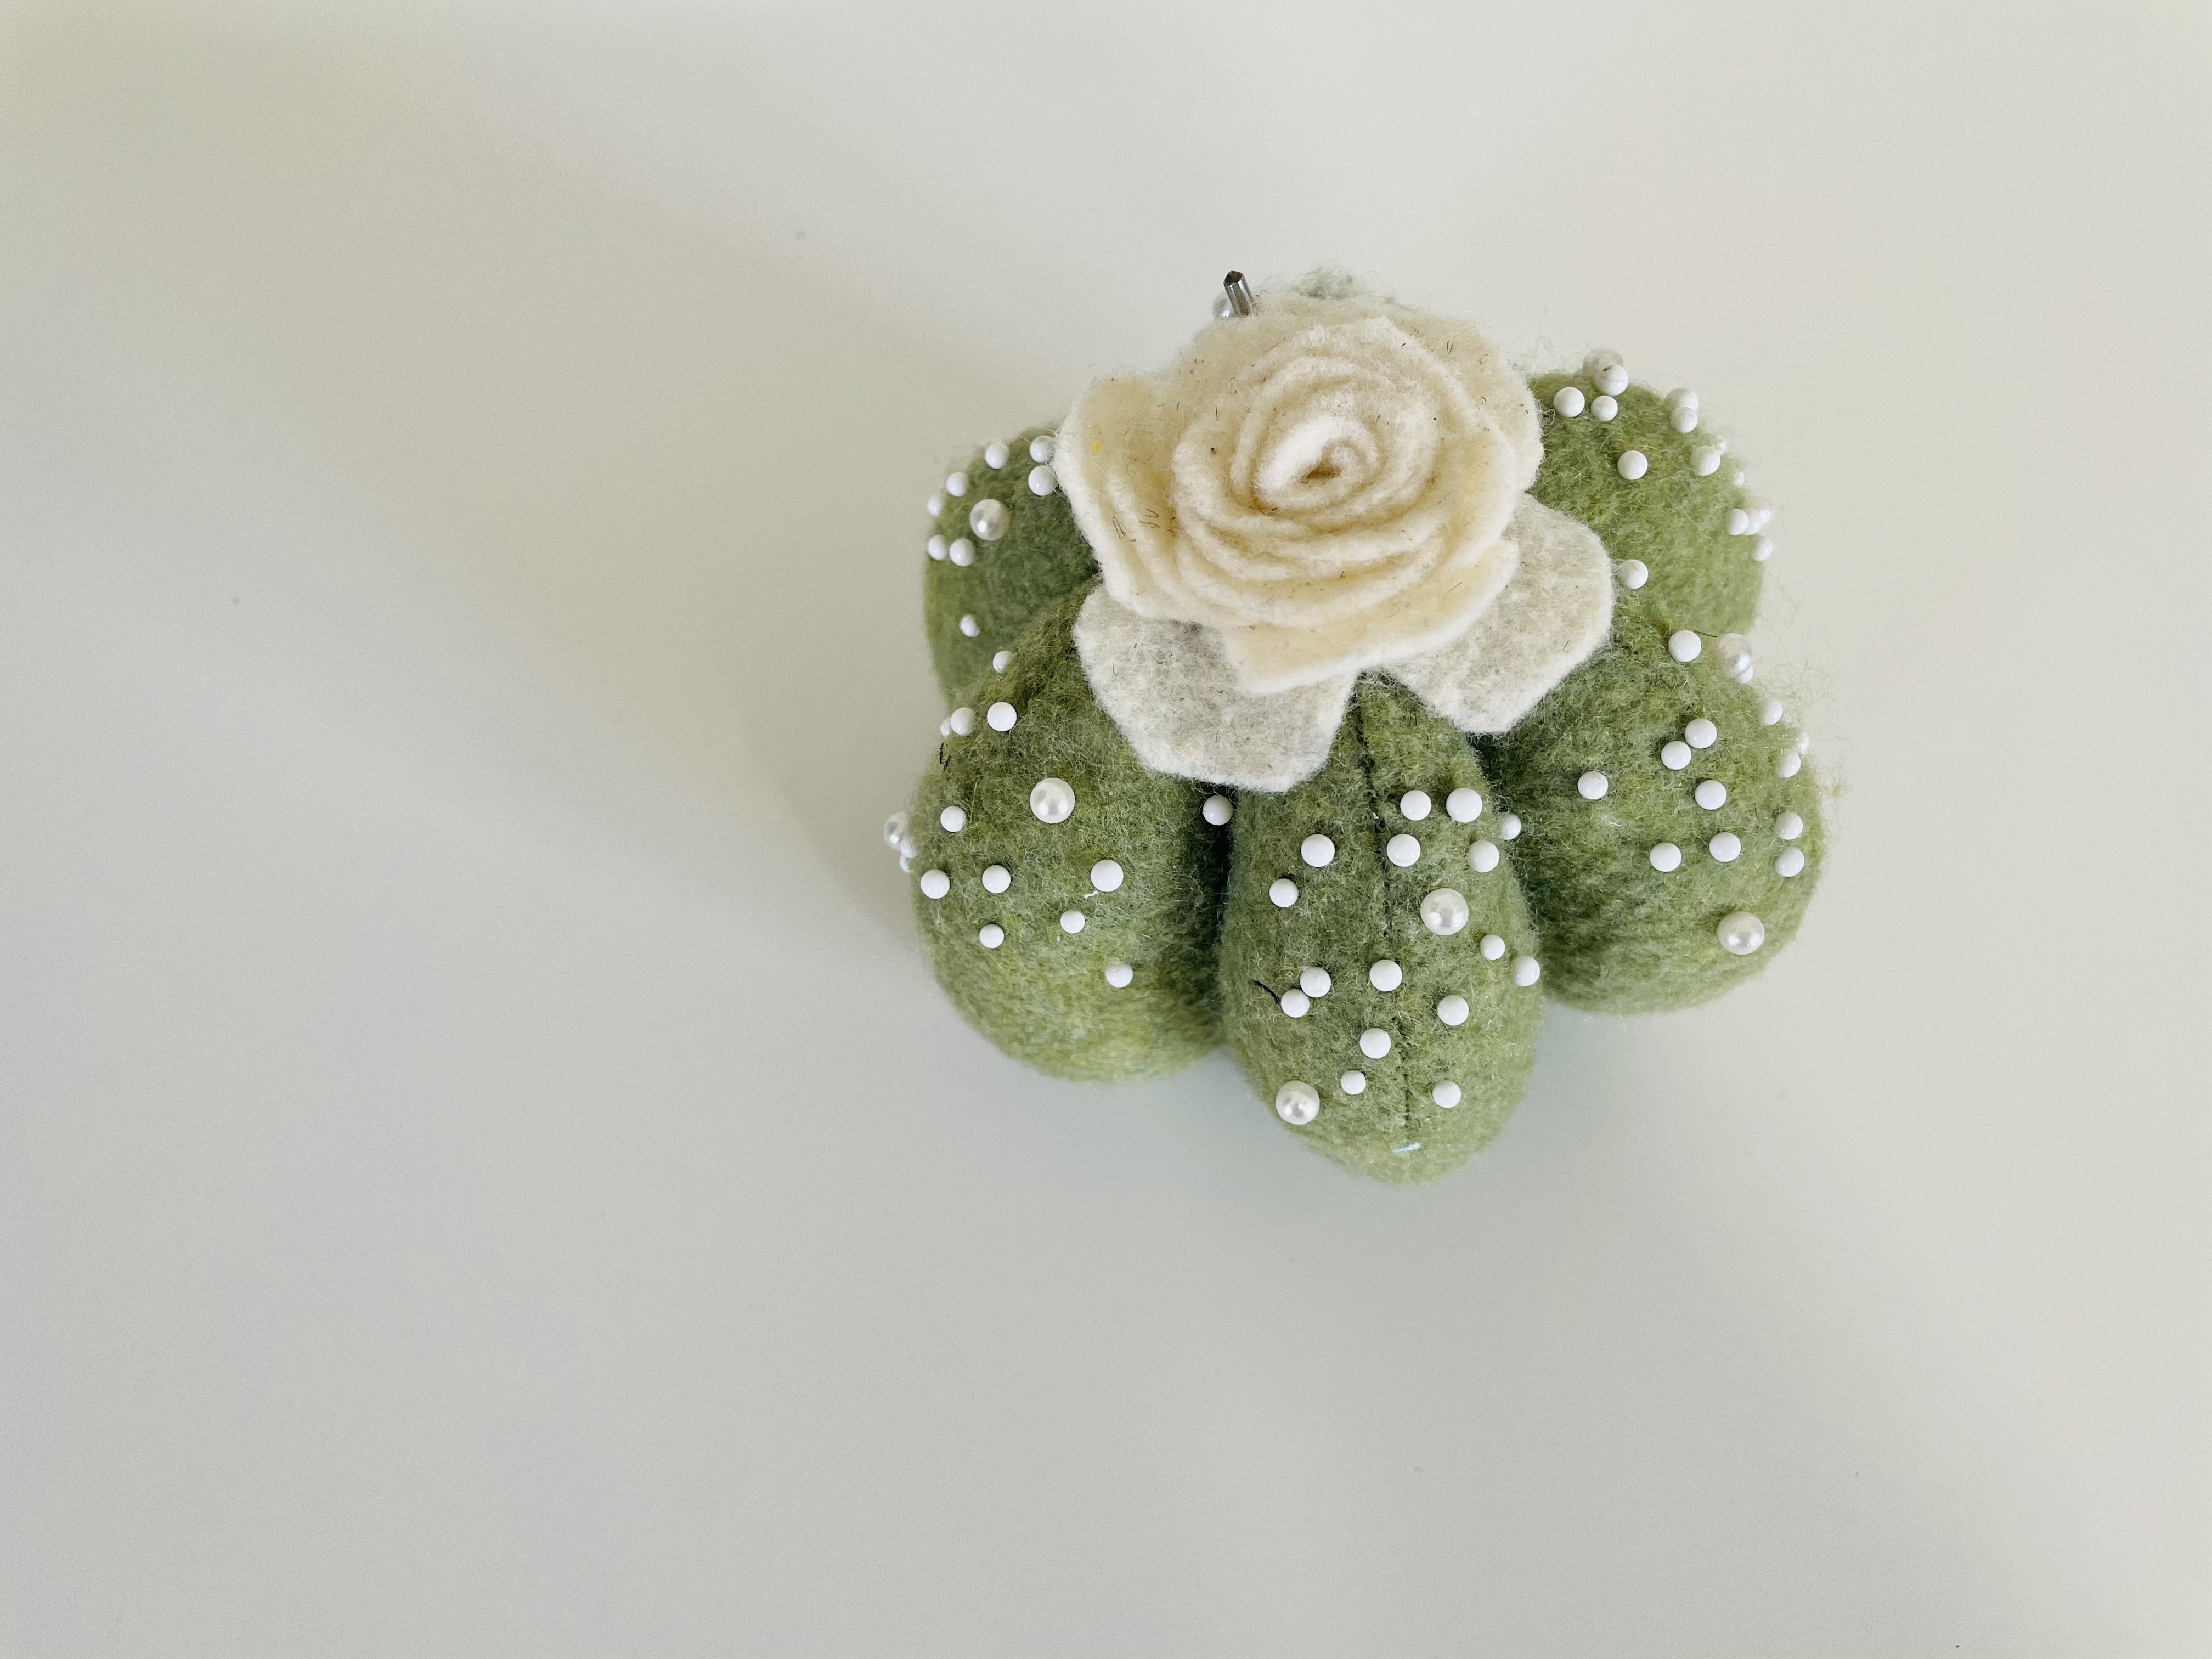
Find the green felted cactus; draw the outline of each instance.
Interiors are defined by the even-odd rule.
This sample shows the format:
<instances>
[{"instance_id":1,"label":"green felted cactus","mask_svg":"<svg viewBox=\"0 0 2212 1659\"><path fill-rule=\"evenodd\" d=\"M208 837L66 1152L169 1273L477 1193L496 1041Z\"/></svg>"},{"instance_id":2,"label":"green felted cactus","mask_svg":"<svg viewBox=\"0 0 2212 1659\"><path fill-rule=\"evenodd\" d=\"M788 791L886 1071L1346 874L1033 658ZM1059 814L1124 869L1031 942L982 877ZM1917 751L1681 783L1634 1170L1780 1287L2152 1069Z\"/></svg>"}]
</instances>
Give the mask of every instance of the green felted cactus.
<instances>
[{"instance_id":1,"label":"green felted cactus","mask_svg":"<svg viewBox=\"0 0 2212 1659\"><path fill-rule=\"evenodd\" d=\"M1795 934L1818 878L1826 840L1802 734L1752 678L1747 642L1767 543L1738 467L1683 393L1662 401L1597 356L1579 374L1504 380L1480 337L1389 306L1314 288L1277 295L1202 336L1175 372L1196 383L1103 381L1060 428L981 449L961 468L965 494L936 497L925 611L950 714L912 805L887 828L915 884L916 919L942 983L967 1018L1007 1053L1058 1076L1101 1081L1171 1071L1225 1039L1258 1095L1292 1133L1354 1171L1395 1183L1434 1179L1491 1141L1526 1088L1543 997L1625 1013L1694 1005L1741 982ZM1275 582L1294 580L1354 652L1371 642L1336 621L1334 581L1369 581L1401 556L1393 594L1431 579L1416 535L1486 511L1451 467L1486 489L1525 489L1536 504L1485 578L1475 529L1456 542L1466 573L1415 611L1386 594L1376 614L1421 618L1419 638L1328 660L1284 689L1250 686L1217 617L1238 602L1283 638ZM1498 596L1434 659L1437 616L1486 583ZM1405 415L1443 374L1475 389L1469 401L1437 392L1442 440ZM1352 550L1316 582L1301 536ZM1266 783L1248 770L1273 744L1288 758ZM1298 664L1297 636L1252 660Z\"/></svg>"}]
</instances>

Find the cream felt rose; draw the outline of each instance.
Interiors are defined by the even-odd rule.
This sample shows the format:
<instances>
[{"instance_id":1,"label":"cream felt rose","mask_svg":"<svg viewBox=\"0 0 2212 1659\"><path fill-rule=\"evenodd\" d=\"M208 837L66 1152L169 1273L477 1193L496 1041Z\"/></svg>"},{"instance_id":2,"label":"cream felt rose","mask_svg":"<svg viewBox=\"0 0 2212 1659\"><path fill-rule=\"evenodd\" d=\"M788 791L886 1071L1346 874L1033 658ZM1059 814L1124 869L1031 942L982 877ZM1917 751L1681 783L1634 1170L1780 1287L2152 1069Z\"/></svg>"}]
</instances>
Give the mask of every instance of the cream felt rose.
<instances>
[{"instance_id":1,"label":"cream felt rose","mask_svg":"<svg viewBox=\"0 0 2212 1659\"><path fill-rule=\"evenodd\" d=\"M1610 567L1595 535L1524 496L1542 459L1537 412L1528 388L1475 330L1373 300L1268 291L1251 315L1217 320L1164 373L1096 381L1077 402L1060 431L1054 469L1103 576L1075 632L1092 687L1145 762L1156 769L1250 787L1285 788L1321 764L1353 681L1362 671L1386 669L1466 731L1504 729L1603 639L1610 621Z\"/></svg>"}]
</instances>

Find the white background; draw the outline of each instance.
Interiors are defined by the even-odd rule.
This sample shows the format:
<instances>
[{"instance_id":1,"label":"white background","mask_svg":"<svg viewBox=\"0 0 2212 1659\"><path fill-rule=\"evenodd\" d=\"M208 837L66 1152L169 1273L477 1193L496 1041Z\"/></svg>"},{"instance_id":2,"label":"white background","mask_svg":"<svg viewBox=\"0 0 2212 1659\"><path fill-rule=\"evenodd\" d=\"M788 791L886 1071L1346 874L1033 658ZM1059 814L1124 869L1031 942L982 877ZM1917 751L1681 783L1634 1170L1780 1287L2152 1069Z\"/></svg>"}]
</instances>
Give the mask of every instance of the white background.
<instances>
[{"instance_id":1,"label":"white background","mask_svg":"<svg viewBox=\"0 0 2212 1659\"><path fill-rule=\"evenodd\" d=\"M2206 1121L2208 188L2212 32L2198 6L1018 6L271 3L181 9L80 3L7 10L0 50L0 1644L46 1655L2200 1655L2212 1650L2212 1226ZM1224 268L1291 276L1328 259L1481 325L1531 367L1613 345L1650 385L1694 384L1781 508L1760 661L1807 716L1839 800L1827 884L1797 945L1723 1004L1638 1022L1551 1013L1531 1093L1491 1153L1432 1189L1364 1186L1296 1145L1218 1057L1168 1083L1097 1091L1029 1076L963 1028L934 990L878 831L936 740L918 605L923 495L972 441L1056 413L1091 373L1162 362L1200 321Z\"/></svg>"}]
</instances>

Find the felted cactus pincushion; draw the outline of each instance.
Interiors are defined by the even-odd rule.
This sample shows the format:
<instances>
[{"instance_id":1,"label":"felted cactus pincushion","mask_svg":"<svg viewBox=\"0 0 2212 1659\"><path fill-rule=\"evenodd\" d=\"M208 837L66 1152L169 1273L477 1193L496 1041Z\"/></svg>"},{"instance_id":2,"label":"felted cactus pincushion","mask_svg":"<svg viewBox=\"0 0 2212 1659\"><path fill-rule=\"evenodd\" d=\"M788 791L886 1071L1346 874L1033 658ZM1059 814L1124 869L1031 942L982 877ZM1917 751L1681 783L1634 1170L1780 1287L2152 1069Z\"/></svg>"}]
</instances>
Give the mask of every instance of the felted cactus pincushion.
<instances>
[{"instance_id":1,"label":"felted cactus pincushion","mask_svg":"<svg viewBox=\"0 0 2212 1659\"><path fill-rule=\"evenodd\" d=\"M1598 1012L1644 1012L1701 1003L1747 978L1795 934L1822 861L1819 793L1781 702L1753 690L1747 642L1771 543L1726 444L1702 429L1696 395L1634 387L1614 356L1525 381L1478 332L1322 280L1252 298L1233 278L1231 306L1163 373L1095 382L1058 427L984 447L932 497L925 610L938 678L952 710L912 804L885 831L913 878L916 918L942 983L966 1018L1006 1053L1057 1076L1103 1081L1171 1072L1224 1040L1289 1131L1362 1174L1404 1183L1444 1175L1495 1137L1527 1085L1544 995Z\"/></svg>"}]
</instances>

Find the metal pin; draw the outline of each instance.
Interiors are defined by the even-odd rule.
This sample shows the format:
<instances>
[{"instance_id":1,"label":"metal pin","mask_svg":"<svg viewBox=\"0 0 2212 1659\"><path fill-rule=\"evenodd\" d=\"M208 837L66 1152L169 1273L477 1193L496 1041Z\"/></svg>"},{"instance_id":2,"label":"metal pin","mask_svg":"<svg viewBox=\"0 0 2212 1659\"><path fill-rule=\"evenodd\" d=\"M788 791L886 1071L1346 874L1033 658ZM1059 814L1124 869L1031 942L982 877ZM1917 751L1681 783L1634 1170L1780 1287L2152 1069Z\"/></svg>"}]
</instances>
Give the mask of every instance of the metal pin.
<instances>
[{"instance_id":1,"label":"metal pin","mask_svg":"<svg viewBox=\"0 0 2212 1659\"><path fill-rule=\"evenodd\" d=\"M1224 288L1231 313L1237 316L1250 316L1254 311L1254 297L1243 272L1231 270L1224 277Z\"/></svg>"}]
</instances>

